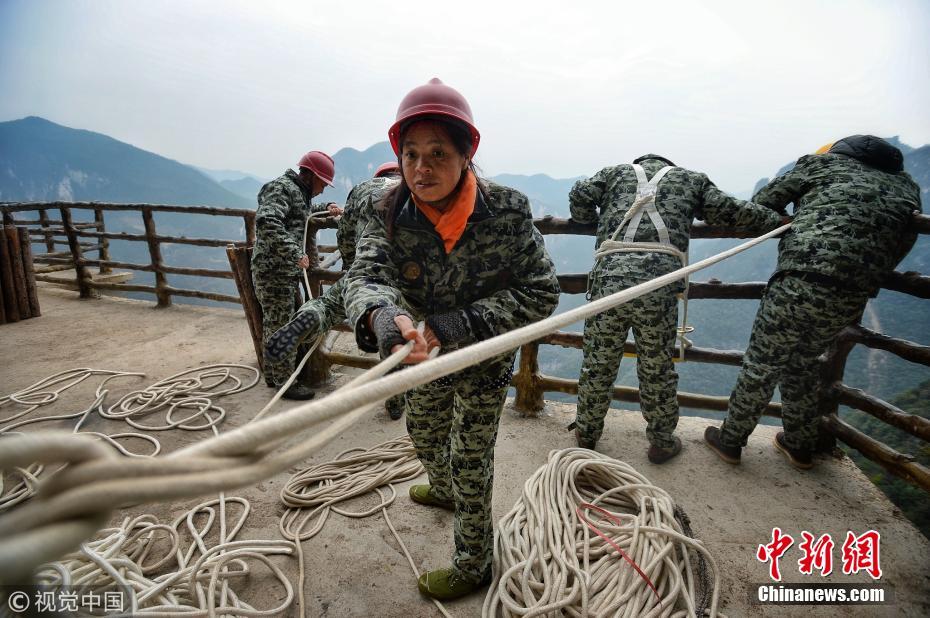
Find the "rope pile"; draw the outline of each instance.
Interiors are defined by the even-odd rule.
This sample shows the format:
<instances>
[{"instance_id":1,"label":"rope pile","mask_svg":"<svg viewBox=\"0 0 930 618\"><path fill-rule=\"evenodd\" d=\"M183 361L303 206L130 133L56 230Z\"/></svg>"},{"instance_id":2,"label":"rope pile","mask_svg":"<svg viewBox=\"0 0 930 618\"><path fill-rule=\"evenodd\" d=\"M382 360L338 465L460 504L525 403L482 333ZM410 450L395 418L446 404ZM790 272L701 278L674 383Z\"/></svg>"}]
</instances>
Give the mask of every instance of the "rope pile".
<instances>
[{"instance_id":1,"label":"rope pile","mask_svg":"<svg viewBox=\"0 0 930 618\"><path fill-rule=\"evenodd\" d=\"M241 497L221 498L199 504L169 525L159 523L152 514L125 518L119 526L101 530L95 539L82 544L80 549L55 562L44 565L39 569L36 580L40 585L63 589L81 586L97 591L120 591L123 595L123 608L135 616L212 616L217 615L254 616L279 616L293 602L294 589L283 571L268 558L275 555L294 555L294 544L283 540L270 541L258 540L236 541L235 537L245 524L250 510L249 502ZM276 607L260 610L240 598L230 586L231 581L250 575L249 560L264 563L281 585L285 599ZM227 503L236 503L242 508L231 530L227 527ZM160 556L154 555L158 539L167 539L169 546ZM218 527L218 542L210 547L207 538ZM181 547L185 531L191 540L188 548ZM170 565L174 567L170 572L154 575ZM198 526L198 519L207 520Z\"/></svg>"},{"instance_id":2,"label":"rope pile","mask_svg":"<svg viewBox=\"0 0 930 618\"><path fill-rule=\"evenodd\" d=\"M712 565L715 575L708 614L715 617L719 591L716 563L701 542L686 534L672 498L627 464L589 450L576 448L550 451L548 461L525 483L522 495L512 510L499 521L495 536L494 571L496 578L485 599L482 616L686 616L704 615L707 586L695 580L694 567L702 558Z\"/></svg>"},{"instance_id":3,"label":"rope pile","mask_svg":"<svg viewBox=\"0 0 930 618\"><path fill-rule=\"evenodd\" d=\"M306 575L301 542L311 538L322 530L331 511L350 518L366 518L380 511L417 578L419 574L414 561L388 516L387 507L393 504L397 496L394 485L420 476L424 471L409 437L405 435L367 449L355 448L343 451L333 461L309 467L292 476L281 491L281 501L288 507L279 523L280 532L286 539L293 539L297 547L300 615L305 615L304 585ZM335 506L340 503L376 491L379 503L361 511L352 511ZM450 616L438 601L434 601L444 616ZM391 494L386 497L381 488L387 486Z\"/></svg>"},{"instance_id":4,"label":"rope pile","mask_svg":"<svg viewBox=\"0 0 930 618\"><path fill-rule=\"evenodd\" d=\"M176 429L194 431L214 428L225 418L226 410L213 404L213 398L239 393L255 385L260 377L258 370L250 366L234 364L216 364L183 371L158 381L143 389L132 391L107 408L105 404L109 391L107 385L110 380L128 377L145 377L140 373L84 368L69 369L50 376L0 399L0 406L17 405L23 408L0 420L0 435L19 433L13 431L29 424L78 418L72 433L81 433L99 438L127 457L154 457L162 451L160 441L147 434L133 431L110 434L80 430L95 411L100 418L124 421L133 428L146 431L161 431ZM81 383L92 376L106 376L97 386L93 403L82 411L24 418L39 408L57 402L63 392ZM31 462L27 467L12 468L22 479L6 491L0 473L0 512L31 498L37 491L39 478L45 467ZM150 453L135 453L119 442L127 439L143 440L152 445ZM165 413L164 421L156 425L144 425L138 419L160 411ZM251 376L244 379L235 375L234 370L242 370ZM174 418L179 411L187 414L181 418Z\"/></svg>"}]
</instances>

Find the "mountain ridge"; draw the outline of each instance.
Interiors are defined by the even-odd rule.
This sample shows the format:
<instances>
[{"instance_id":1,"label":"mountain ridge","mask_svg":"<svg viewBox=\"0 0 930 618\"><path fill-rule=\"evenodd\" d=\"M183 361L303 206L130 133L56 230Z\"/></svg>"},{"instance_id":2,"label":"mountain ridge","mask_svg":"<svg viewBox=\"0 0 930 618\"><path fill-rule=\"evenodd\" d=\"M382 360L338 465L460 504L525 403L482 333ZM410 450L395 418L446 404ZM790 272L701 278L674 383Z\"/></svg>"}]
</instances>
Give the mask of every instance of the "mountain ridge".
<instances>
[{"instance_id":1,"label":"mountain ridge","mask_svg":"<svg viewBox=\"0 0 930 618\"><path fill-rule=\"evenodd\" d=\"M246 200L222 187L190 166L122 142L101 133L66 127L36 116L30 116L23 119L0 123L0 201L102 201L131 203L152 202L180 205L208 205L241 208L247 206Z\"/></svg>"}]
</instances>

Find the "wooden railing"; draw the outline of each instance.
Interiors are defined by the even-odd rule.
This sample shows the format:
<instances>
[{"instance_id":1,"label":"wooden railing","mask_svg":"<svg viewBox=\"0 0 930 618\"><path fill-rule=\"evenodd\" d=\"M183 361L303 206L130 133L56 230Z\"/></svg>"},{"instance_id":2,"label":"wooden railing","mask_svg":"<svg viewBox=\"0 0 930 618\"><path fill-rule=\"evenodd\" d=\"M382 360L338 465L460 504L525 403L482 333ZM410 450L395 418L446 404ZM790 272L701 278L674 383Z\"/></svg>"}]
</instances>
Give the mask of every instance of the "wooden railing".
<instances>
[{"instance_id":1,"label":"wooden railing","mask_svg":"<svg viewBox=\"0 0 930 618\"><path fill-rule=\"evenodd\" d=\"M255 211L191 206L46 202L40 203L0 204L5 224L29 225L31 236L45 242L48 253L35 256L35 262L56 264L75 269L82 298L91 295L96 288L155 293L160 307L170 305L172 295L240 303L240 297L170 287L166 276L172 274L233 278L232 271L175 267L164 264L159 246L164 242L217 247L253 245L255 236ZM887 351L907 361L930 367L930 347L878 334L857 324L844 330L823 358L820 409L823 416L822 429L827 437L838 438L884 468L930 492L930 471L910 455L901 453L861 432L838 417L839 405L854 407L925 442L930 441L930 422L843 383L846 361L851 350L857 345ZM545 392L577 393L578 381L544 375L539 370L538 355L541 344L580 349L582 338L578 333L558 332L521 347L519 368L511 381L516 390L515 407L526 415L535 415L542 407ZM160 236L155 229L154 212L186 213L196 215L240 217L245 221L246 238L231 240ZM765 282L725 283L713 279L690 283L689 299L760 299ZM363 368L373 367L377 359L334 351L324 340L311 364L313 377L324 380L332 364ZM124 268L156 273L156 286L147 286L94 282L86 269L95 266L101 269ZM892 272L883 283L883 288L930 300L930 277L917 273ZM148 265L111 261L108 250L108 239L146 241L152 261ZM111 233L104 230L104 211L140 211L146 234ZM743 351L693 347L687 349L687 361L740 366ZM550 217L536 220L536 227L544 234L594 235L594 226ZM725 412L729 398L695 393L678 392L681 406ZM695 224L691 238L746 238L753 235L741 229ZM314 225L306 246L313 266L320 263L321 254L334 251L336 247L316 244L316 231L337 226L333 220L323 220ZM323 284L336 282L344 273L314 268L310 272L311 293L318 296ZM587 274L562 274L558 278L564 294L584 294ZM612 393L615 400L639 403L639 389L617 385ZM73 223L71 209L93 210L94 223ZM921 234L930 234L930 217L916 214L913 226ZM39 211L39 220L14 220L15 213ZM764 414L780 417L781 404L770 403ZM47 209L60 212L60 220L49 219ZM84 253L99 250L99 259L88 259ZM55 247L67 243L69 252L56 252ZM635 353L635 344L627 342L625 352ZM89 238L99 244L80 243L81 238ZM333 330L347 332L349 328L343 324Z\"/></svg>"},{"instance_id":2,"label":"wooden railing","mask_svg":"<svg viewBox=\"0 0 930 618\"><path fill-rule=\"evenodd\" d=\"M859 431L838 417L838 407L844 405L863 411L925 442L930 441L930 421L903 411L877 398L842 383L847 356L856 344L887 351L907 361L930 366L930 347L892 338L856 325L844 330L824 357L822 365L822 386L820 410L823 416L822 428L827 438L838 438L888 470L930 492L930 471L910 455L900 453ZM579 381L545 375L540 372L538 358L540 345L549 345L581 349L582 337L579 333L558 332L521 347L519 366L511 382L516 391L515 409L531 417L543 409L545 392L556 392L577 395ZM690 282L689 299L760 299L766 282L725 283L713 279L703 282ZM914 272L893 272L883 281L882 288L930 300L930 277ZM685 354L689 362L707 363L741 366L743 351L690 347ZM315 365L327 372L329 363L368 369L376 363L376 359L334 351L324 343L318 351L322 361ZM595 235L595 226L548 217L534 221L542 234ZM694 393L678 392L679 405L693 408L718 411L727 411L728 398ZM691 235L693 239L724 238L748 238L754 235L743 229L694 224ZM563 294L582 294L586 292L587 273L558 275ZM311 288L319 289L319 284L336 282L344 272L313 269L310 274ZM612 393L613 400L640 403L639 388L615 386ZM916 214L913 227L921 234L930 234L930 217ZM766 416L781 417L781 403L770 403L764 412ZM636 353L635 343L627 342L624 352ZM335 223L327 222L318 227L334 227ZM336 330L349 332L345 325L340 325ZM313 256L313 263L318 263L318 256Z\"/></svg>"},{"instance_id":3,"label":"wooden railing","mask_svg":"<svg viewBox=\"0 0 930 618\"><path fill-rule=\"evenodd\" d=\"M184 206L145 204L115 204L91 202L52 202L48 203L14 203L0 204L4 223L28 227L31 238L45 243L47 253L34 255L34 263L52 265L37 270L36 280L60 283L61 279L52 277L47 273L74 268L76 275L75 282L82 298L93 297L96 290L109 290L155 294L159 308L170 306L172 295L234 303L242 302L238 296L173 287L168 282L168 274L188 275L228 279L233 279L233 271L172 266L165 264L161 249L162 244L169 243L226 249L229 244L253 244L255 236L255 211L246 209L232 209L203 206ZM155 212L178 213L200 216L241 218L244 222L246 239L191 238L161 235L156 231ZM150 259L148 264L115 261L110 258L109 240L120 240L147 243ZM89 267L97 267L102 274L111 272L114 268L155 273L155 286L96 281L89 271ZM106 231L104 216L105 211L140 212L145 234ZM72 211L93 211L94 222L74 222ZM16 220L16 213L39 212L39 220ZM49 219L48 210L60 212L60 219ZM97 251L98 259L88 258L85 253ZM68 251L56 251L56 246L67 245ZM80 239L93 239L89 244Z\"/></svg>"}]
</instances>

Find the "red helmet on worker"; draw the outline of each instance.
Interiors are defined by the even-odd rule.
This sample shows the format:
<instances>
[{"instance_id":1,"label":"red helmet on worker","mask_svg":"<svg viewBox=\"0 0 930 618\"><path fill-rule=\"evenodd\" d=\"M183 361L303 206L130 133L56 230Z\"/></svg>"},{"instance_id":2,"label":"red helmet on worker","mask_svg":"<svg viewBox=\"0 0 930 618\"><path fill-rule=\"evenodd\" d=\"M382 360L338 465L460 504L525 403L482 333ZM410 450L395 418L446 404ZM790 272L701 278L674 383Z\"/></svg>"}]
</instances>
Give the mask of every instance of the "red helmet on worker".
<instances>
[{"instance_id":1,"label":"red helmet on worker","mask_svg":"<svg viewBox=\"0 0 930 618\"><path fill-rule=\"evenodd\" d=\"M298 167L308 169L329 186L333 186L335 168L333 159L328 155L320 151L310 151L301 157L298 163Z\"/></svg>"},{"instance_id":2,"label":"red helmet on worker","mask_svg":"<svg viewBox=\"0 0 930 618\"><path fill-rule=\"evenodd\" d=\"M449 118L462 124L468 129L472 139L472 149L468 156L473 157L480 141L480 134L474 124L471 108L465 98L455 89L446 85L438 78L433 78L426 84L413 89L404 98L399 105L395 122L389 130L389 138L394 151L399 157L401 148L399 143L401 126L417 118L433 116Z\"/></svg>"},{"instance_id":3,"label":"red helmet on worker","mask_svg":"<svg viewBox=\"0 0 930 618\"><path fill-rule=\"evenodd\" d=\"M396 161L390 161L382 164L378 167L373 176L373 178L400 174L400 167Z\"/></svg>"}]
</instances>

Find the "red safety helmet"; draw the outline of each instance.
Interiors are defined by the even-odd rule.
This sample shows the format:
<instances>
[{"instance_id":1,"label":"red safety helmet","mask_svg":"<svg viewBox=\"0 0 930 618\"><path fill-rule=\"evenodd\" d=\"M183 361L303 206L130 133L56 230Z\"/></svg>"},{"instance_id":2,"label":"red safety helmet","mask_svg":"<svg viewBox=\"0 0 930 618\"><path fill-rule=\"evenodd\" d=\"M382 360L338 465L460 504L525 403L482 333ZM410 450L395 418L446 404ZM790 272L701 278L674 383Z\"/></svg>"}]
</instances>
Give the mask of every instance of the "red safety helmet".
<instances>
[{"instance_id":1,"label":"red safety helmet","mask_svg":"<svg viewBox=\"0 0 930 618\"><path fill-rule=\"evenodd\" d=\"M382 164L377 168L373 177L374 178L385 176L391 173L400 173L400 167L396 161L390 161Z\"/></svg>"},{"instance_id":2,"label":"red safety helmet","mask_svg":"<svg viewBox=\"0 0 930 618\"><path fill-rule=\"evenodd\" d=\"M480 136L479 131L475 128L471 109L465 98L455 89L446 85L438 78L433 78L426 84L413 89L404 98L399 105L395 122L389 130L389 137L394 153L400 156L400 144L398 143L401 125L406 122L421 116L445 116L457 120L466 126L471 134L473 143L471 152L467 156L473 157L478 147Z\"/></svg>"},{"instance_id":3,"label":"red safety helmet","mask_svg":"<svg viewBox=\"0 0 930 618\"><path fill-rule=\"evenodd\" d=\"M333 159L328 155L320 151L310 151L301 157L298 163L298 167L308 169L329 186L333 186L335 168Z\"/></svg>"}]
</instances>

